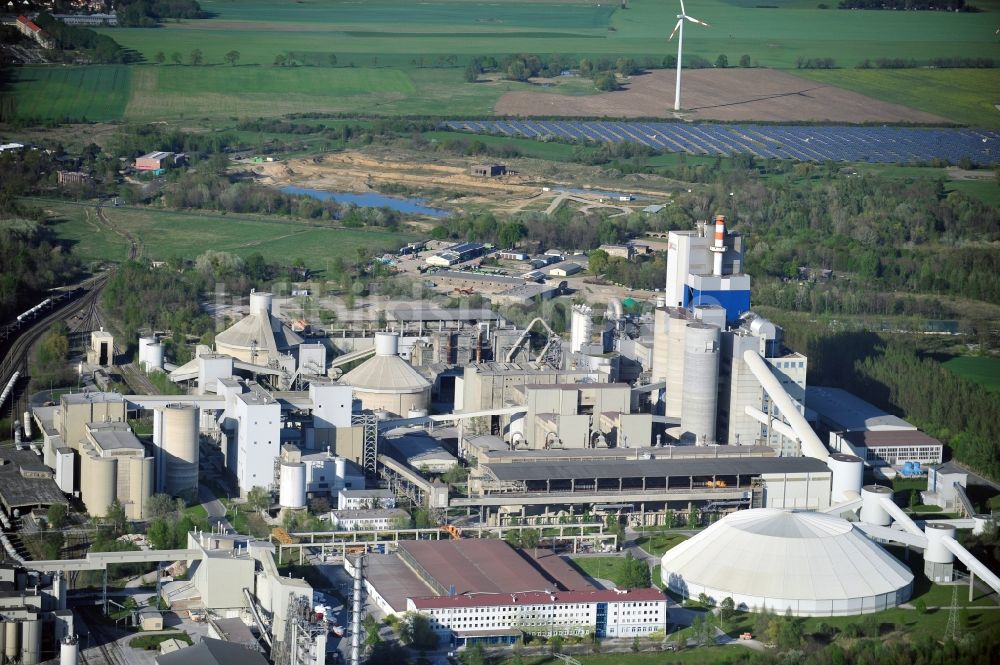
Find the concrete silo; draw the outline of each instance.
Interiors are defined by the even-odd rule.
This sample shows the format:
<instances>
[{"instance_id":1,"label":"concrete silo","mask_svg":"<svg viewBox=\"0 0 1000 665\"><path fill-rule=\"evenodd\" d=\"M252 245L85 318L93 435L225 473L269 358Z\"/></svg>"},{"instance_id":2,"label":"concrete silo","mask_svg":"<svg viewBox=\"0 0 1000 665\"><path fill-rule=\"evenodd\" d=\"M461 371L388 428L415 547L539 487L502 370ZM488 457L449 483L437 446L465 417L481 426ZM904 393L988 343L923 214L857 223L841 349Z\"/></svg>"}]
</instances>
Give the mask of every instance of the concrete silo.
<instances>
[{"instance_id":1,"label":"concrete silo","mask_svg":"<svg viewBox=\"0 0 1000 665\"><path fill-rule=\"evenodd\" d=\"M112 457L99 457L95 455L89 454L82 456L81 471L81 489L88 512L95 517L103 517L107 514L107 510L117 497L117 460Z\"/></svg>"},{"instance_id":2,"label":"concrete silo","mask_svg":"<svg viewBox=\"0 0 1000 665\"><path fill-rule=\"evenodd\" d=\"M41 620L39 618L22 621L22 637L21 660L22 665L37 665L41 660Z\"/></svg>"},{"instance_id":3,"label":"concrete silo","mask_svg":"<svg viewBox=\"0 0 1000 665\"><path fill-rule=\"evenodd\" d=\"M157 342L156 336L140 336L138 344L138 363L140 367L145 367L147 360L148 360L147 351L148 346Z\"/></svg>"},{"instance_id":4,"label":"concrete silo","mask_svg":"<svg viewBox=\"0 0 1000 665\"><path fill-rule=\"evenodd\" d=\"M67 637L60 642L60 654L59 661L60 665L77 665L79 661L79 646L77 637L72 635Z\"/></svg>"},{"instance_id":5,"label":"concrete silo","mask_svg":"<svg viewBox=\"0 0 1000 665\"><path fill-rule=\"evenodd\" d=\"M850 454L834 453L827 459L827 464L832 472L832 481L831 502L835 504L843 502L859 496L863 482L864 463L860 458Z\"/></svg>"},{"instance_id":6,"label":"concrete silo","mask_svg":"<svg viewBox=\"0 0 1000 665\"><path fill-rule=\"evenodd\" d=\"M167 405L163 410L162 464L163 464L164 491L173 496L196 493L198 488L199 462L199 408L193 404L173 403Z\"/></svg>"},{"instance_id":7,"label":"concrete silo","mask_svg":"<svg viewBox=\"0 0 1000 665\"><path fill-rule=\"evenodd\" d=\"M695 322L687 325L685 331L683 386L683 409L681 415L681 429L699 444L715 442L718 393L719 343L720 332L717 327Z\"/></svg>"},{"instance_id":8,"label":"concrete silo","mask_svg":"<svg viewBox=\"0 0 1000 665\"><path fill-rule=\"evenodd\" d=\"M280 468L279 503L282 508L297 509L305 508L306 502L306 468L304 463L281 461Z\"/></svg>"},{"instance_id":9,"label":"concrete silo","mask_svg":"<svg viewBox=\"0 0 1000 665\"><path fill-rule=\"evenodd\" d=\"M4 624L5 631L4 649L3 653L8 661L13 661L19 656L20 650L20 627L18 623L14 621L9 621Z\"/></svg>"},{"instance_id":10,"label":"concrete silo","mask_svg":"<svg viewBox=\"0 0 1000 665\"><path fill-rule=\"evenodd\" d=\"M361 401L363 408L404 416L412 410L427 409L429 405L431 384L403 359L398 356L398 335L391 333L375 333L375 356L342 377L340 382L353 387L355 396Z\"/></svg>"},{"instance_id":11,"label":"concrete silo","mask_svg":"<svg viewBox=\"0 0 1000 665\"><path fill-rule=\"evenodd\" d=\"M570 349L572 353L579 353L584 346L590 343L592 332L592 308L586 305L582 304L572 306L571 325L571 345Z\"/></svg>"},{"instance_id":12,"label":"concrete silo","mask_svg":"<svg viewBox=\"0 0 1000 665\"><path fill-rule=\"evenodd\" d=\"M146 345L146 360L144 366L145 371L163 370L165 348L162 343L156 342Z\"/></svg>"},{"instance_id":13,"label":"concrete silo","mask_svg":"<svg viewBox=\"0 0 1000 665\"><path fill-rule=\"evenodd\" d=\"M683 310L676 308L667 308L665 334L663 341L665 346L665 353L663 361L665 363L664 378L666 382L664 415L668 417L677 418L681 417L683 409L685 387L684 378L685 348L688 320Z\"/></svg>"}]
</instances>

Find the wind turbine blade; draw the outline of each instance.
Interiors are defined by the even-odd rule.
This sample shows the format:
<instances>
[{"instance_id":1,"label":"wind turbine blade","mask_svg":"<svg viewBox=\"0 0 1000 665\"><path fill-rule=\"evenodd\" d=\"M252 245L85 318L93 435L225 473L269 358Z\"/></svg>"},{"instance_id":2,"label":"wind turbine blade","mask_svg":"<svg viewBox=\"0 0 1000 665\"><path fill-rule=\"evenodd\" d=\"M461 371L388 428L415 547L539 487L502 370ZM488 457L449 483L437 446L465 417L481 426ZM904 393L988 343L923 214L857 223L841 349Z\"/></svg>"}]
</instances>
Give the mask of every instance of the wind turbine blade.
<instances>
[{"instance_id":1,"label":"wind turbine blade","mask_svg":"<svg viewBox=\"0 0 1000 665\"><path fill-rule=\"evenodd\" d=\"M707 23L698 19L688 16L683 17L687 19L687 20L697 24L699 24L706 27L710 27L711 26Z\"/></svg>"},{"instance_id":2,"label":"wind turbine blade","mask_svg":"<svg viewBox=\"0 0 1000 665\"><path fill-rule=\"evenodd\" d=\"M681 26L683 21L679 19L673 30L670 34L668 41L671 41Z\"/></svg>"},{"instance_id":3,"label":"wind turbine blade","mask_svg":"<svg viewBox=\"0 0 1000 665\"><path fill-rule=\"evenodd\" d=\"M683 0L680 0L681 12L682 15L685 15L686 13Z\"/></svg>"}]
</instances>

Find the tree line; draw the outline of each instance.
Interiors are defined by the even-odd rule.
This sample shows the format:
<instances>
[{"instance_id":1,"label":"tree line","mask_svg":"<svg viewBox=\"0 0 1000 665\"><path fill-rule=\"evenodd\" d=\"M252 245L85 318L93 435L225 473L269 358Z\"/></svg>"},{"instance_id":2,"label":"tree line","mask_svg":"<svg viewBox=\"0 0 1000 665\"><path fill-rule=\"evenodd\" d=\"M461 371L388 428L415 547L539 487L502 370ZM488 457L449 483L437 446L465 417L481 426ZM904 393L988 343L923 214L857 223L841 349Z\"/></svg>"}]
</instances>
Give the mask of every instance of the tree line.
<instances>
[{"instance_id":1,"label":"tree line","mask_svg":"<svg viewBox=\"0 0 1000 665\"><path fill-rule=\"evenodd\" d=\"M52 37L58 50L82 52L97 63L124 63L137 61L139 56L134 52L126 49L109 36L83 26L68 25L56 19L46 12L40 12L34 22ZM68 61L73 61L72 56L67 56Z\"/></svg>"},{"instance_id":2,"label":"tree line","mask_svg":"<svg viewBox=\"0 0 1000 665\"><path fill-rule=\"evenodd\" d=\"M838 9L890 10L909 11L939 11L962 12L977 12L982 11L975 6L967 4L964 0L839 0Z\"/></svg>"},{"instance_id":3,"label":"tree line","mask_svg":"<svg viewBox=\"0 0 1000 665\"><path fill-rule=\"evenodd\" d=\"M169 18L180 19L189 19L204 18L209 15L202 10L197 0L117 0L117 16L119 25L126 27L155 27L162 21Z\"/></svg>"}]
</instances>

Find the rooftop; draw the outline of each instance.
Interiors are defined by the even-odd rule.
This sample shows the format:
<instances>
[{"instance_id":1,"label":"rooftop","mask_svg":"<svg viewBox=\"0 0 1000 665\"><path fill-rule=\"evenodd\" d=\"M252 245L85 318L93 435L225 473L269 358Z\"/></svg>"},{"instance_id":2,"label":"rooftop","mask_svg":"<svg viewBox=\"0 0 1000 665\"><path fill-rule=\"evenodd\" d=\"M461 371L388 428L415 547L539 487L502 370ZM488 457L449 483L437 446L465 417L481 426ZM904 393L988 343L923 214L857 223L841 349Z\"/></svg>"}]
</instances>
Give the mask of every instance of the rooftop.
<instances>
[{"instance_id":1,"label":"rooftop","mask_svg":"<svg viewBox=\"0 0 1000 665\"><path fill-rule=\"evenodd\" d=\"M156 664L161 665L267 665L267 660L259 653L238 644L206 637L199 643L176 652L161 655L156 657Z\"/></svg>"},{"instance_id":2,"label":"rooftop","mask_svg":"<svg viewBox=\"0 0 1000 665\"><path fill-rule=\"evenodd\" d=\"M844 390L838 388L818 386L811 386L806 388L806 406L817 412L820 416L832 429L844 431L863 430L914 430L916 427L898 417L888 413Z\"/></svg>"},{"instance_id":3,"label":"rooftop","mask_svg":"<svg viewBox=\"0 0 1000 665\"><path fill-rule=\"evenodd\" d=\"M78 393L69 393L61 396L62 403L69 405L77 404L96 403L118 403L122 402L124 398L121 394L112 392L82 392Z\"/></svg>"},{"instance_id":4,"label":"rooftop","mask_svg":"<svg viewBox=\"0 0 1000 665\"><path fill-rule=\"evenodd\" d=\"M88 429L92 438L104 451L129 449L144 452L142 444L126 423L108 422L110 423L88 423Z\"/></svg>"},{"instance_id":5,"label":"rooftop","mask_svg":"<svg viewBox=\"0 0 1000 665\"><path fill-rule=\"evenodd\" d=\"M338 493L347 498L392 498L394 495L389 489L343 489Z\"/></svg>"},{"instance_id":6,"label":"rooftop","mask_svg":"<svg viewBox=\"0 0 1000 665\"><path fill-rule=\"evenodd\" d=\"M331 511L331 515L335 516L339 520L374 519L391 519L399 517L408 517L408 514L403 509L390 508L392 509L357 509L335 510Z\"/></svg>"},{"instance_id":7,"label":"rooftop","mask_svg":"<svg viewBox=\"0 0 1000 665\"><path fill-rule=\"evenodd\" d=\"M456 594L475 593L505 593L527 591L542 591L554 588L553 584L503 541L488 539L416 541L399 541L399 553L406 560L415 564L417 571L440 593L449 593L453 587Z\"/></svg>"},{"instance_id":8,"label":"rooftop","mask_svg":"<svg viewBox=\"0 0 1000 665\"><path fill-rule=\"evenodd\" d=\"M401 304L387 310L387 320L391 322L444 321L495 320L499 319L499 315L488 309L468 309L464 308L448 309L432 307L419 303L412 304Z\"/></svg>"},{"instance_id":9,"label":"rooftop","mask_svg":"<svg viewBox=\"0 0 1000 665\"><path fill-rule=\"evenodd\" d=\"M367 554L364 561L365 577L375 588L380 596L397 612L402 612L406 610L407 598L430 595L432 591L397 555Z\"/></svg>"},{"instance_id":10,"label":"rooftop","mask_svg":"<svg viewBox=\"0 0 1000 665\"><path fill-rule=\"evenodd\" d=\"M67 500L53 479L51 472L41 462L39 457L30 451L24 450L4 449L0 455L0 501L9 513L14 509L27 508L57 504L67 505ZM34 477L24 477L22 469L38 475Z\"/></svg>"},{"instance_id":11,"label":"rooftop","mask_svg":"<svg viewBox=\"0 0 1000 665\"><path fill-rule=\"evenodd\" d=\"M500 283L515 285L524 285L524 279L520 277L516 277L483 273L446 270L435 272L429 279L459 279L463 280Z\"/></svg>"},{"instance_id":12,"label":"rooftop","mask_svg":"<svg viewBox=\"0 0 1000 665\"><path fill-rule=\"evenodd\" d=\"M870 448L908 446L943 446L942 442L919 430L891 430L887 431L856 431L843 433L843 438L855 445Z\"/></svg>"},{"instance_id":13,"label":"rooftop","mask_svg":"<svg viewBox=\"0 0 1000 665\"><path fill-rule=\"evenodd\" d=\"M545 605L555 603L571 604L607 602L658 602L667 600L665 594L654 587L645 589L621 590L614 589L608 590L553 592L502 593L467 596L463 595L413 598L414 606L418 609L433 609L459 607L495 607L517 605Z\"/></svg>"},{"instance_id":14,"label":"rooftop","mask_svg":"<svg viewBox=\"0 0 1000 665\"><path fill-rule=\"evenodd\" d=\"M553 479L577 478L588 479L600 478L679 477L702 476L755 476L771 473L829 472L828 466L824 462L809 457L765 458L746 458L606 460L596 461L578 461L542 462L497 464L486 467L499 481L537 481Z\"/></svg>"}]
</instances>

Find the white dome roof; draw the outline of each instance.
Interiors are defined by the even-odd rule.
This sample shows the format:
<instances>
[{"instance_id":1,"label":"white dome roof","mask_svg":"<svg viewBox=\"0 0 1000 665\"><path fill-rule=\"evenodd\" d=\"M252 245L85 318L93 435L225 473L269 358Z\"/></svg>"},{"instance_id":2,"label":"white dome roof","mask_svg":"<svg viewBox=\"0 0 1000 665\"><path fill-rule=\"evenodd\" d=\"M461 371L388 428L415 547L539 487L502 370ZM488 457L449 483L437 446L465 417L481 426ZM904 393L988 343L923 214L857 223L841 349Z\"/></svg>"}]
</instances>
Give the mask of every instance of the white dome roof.
<instances>
[{"instance_id":1,"label":"white dome roof","mask_svg":"<svg viewBox=\"0 0 1000 665\"><path fill-rule=\"evenodd\" d=\"M788 609L798 615L860 614L893 607L909 598L912 588L913 575L904 565L845 520L829 515L811 512L792 512L776 509L750 509L730 514L694 537L666 552L662 559L662 579L674 591L693 598L704 592L717 602L730 595L739 606L750 609L767 607L781 613Z\"/></svg>"},{"instance_id":2,"label":"white dome roof","mask_svg":"<svg viewBox=\"0 0 1000 665\"><path fill-rule=\"evenodd\" d=\"M429 389L431 384L403 359L395 355L376 355L340 378L340 383L350 385L359 391L377 393L406 393L421 392Z\"/></svg>"}]
</instances>

